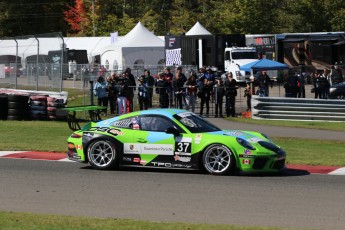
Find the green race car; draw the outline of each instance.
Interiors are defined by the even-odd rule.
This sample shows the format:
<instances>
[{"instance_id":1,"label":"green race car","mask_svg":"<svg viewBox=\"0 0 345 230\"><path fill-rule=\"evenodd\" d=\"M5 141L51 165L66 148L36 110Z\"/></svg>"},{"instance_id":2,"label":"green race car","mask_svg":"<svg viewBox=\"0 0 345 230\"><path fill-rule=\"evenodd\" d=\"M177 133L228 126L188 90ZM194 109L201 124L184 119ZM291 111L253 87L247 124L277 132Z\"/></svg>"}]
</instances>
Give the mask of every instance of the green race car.
<instances>
[{"instance_id":1,"label":"green race car","mask_svg":"<svg viewBox=\"0 0 345 230\"><path fill-rule=\"evenodd\" d=\"M80 130L74 132L68 139L68 157L72 160L89 164L96 169L115 169L121 166L125 166L184 169L203 170L209 173L218 175L231 174L237 171L250 172L278 172L285 168L286 153L266 136L258 132L234 130L222 130L192 112L176 109L155 109L134 112L98 122L90 122Z\"/></svg>"}]
</instances>

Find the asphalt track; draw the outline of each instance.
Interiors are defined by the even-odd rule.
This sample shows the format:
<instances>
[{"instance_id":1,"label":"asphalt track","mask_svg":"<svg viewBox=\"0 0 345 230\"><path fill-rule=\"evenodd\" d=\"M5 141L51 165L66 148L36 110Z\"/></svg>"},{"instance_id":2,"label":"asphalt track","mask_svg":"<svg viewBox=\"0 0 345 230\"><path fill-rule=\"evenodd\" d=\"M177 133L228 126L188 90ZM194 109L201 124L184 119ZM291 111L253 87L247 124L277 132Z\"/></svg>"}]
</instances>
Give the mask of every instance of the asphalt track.
<instances>
[{"instance_id":1,"label":"asphalt track","mask_svg":"<svg viewBox=\"0 0 345 230\"><path fill-rule=\"evenodd\" d=\"M83 164L64 162L0 158L0 210L8 211L80 216L120 218L166 222L210 223L215 224L231 224L247 226L274 226L294 228L333 229L344 229L345 223L345 186L343 176L309 174L302 170L289 170L281 175L252 176L248 175L228 176L215 176L186 171L123 169L119 171L97 171Z\"/></svg>"}]
</instances>

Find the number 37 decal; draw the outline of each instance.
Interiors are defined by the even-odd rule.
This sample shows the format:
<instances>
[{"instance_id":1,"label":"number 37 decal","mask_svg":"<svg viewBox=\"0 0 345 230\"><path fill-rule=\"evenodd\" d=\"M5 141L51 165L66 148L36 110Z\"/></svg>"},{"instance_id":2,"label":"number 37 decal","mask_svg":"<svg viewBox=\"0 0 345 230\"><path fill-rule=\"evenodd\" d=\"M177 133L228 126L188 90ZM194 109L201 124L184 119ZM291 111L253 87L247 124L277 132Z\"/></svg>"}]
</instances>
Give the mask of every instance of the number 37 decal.
<instances>
[{"instance_id":1,"label":"number 37 decal","mask_svg":"<svg viewBox=\"0 0 345 230\"><path fill-rule=\"evenodd\" d=\"M185 154L186 155L191 155L191 150L192 140L188 138L183 138L179 140L176 140L175 145L175 153L181 155Z\"/></svg>"}]
</instances>

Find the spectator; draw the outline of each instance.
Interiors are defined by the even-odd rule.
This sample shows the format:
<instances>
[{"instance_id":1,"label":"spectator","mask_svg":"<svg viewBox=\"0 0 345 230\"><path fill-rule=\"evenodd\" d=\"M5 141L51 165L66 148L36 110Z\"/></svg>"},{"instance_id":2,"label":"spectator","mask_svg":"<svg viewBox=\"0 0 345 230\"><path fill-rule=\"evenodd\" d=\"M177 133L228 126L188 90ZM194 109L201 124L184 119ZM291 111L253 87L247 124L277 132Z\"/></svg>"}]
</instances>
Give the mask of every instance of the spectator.
<instances>
[{"instance_id":1,"label":"spectator","mask_svg":"<svg viewBox=\"0 0 345 230\"><path fill-rule=\"evenodd\" d=\"M115 74L113 74L107 77L108 96L110 108L110 112L111 114L115 114L117 102L117 96L116 87L115 78Z\"/></svg>"},{"instance_id":2,"label":"spectator","mask_svg":"<svg viewBox=\"0 0 345 230\"><path fill-rule=\"evenodd\" d=\"M117 97L118 111L119 114L123 114L127 113L127 97L126 97L128 89L128 79L125 75L125 73L123 73L122 76L118 76L118 77L116 80L116 92L118 93Z\"/></svg>"},{"instance_id":3,"label":"spectator","mask_svg":"<svg viewBox=\"0 0 345 230\"><path fill-rule=\"evenodd\" d=\"M168 85L169 102L169 105L172 109L173 105L173 86L172 88L173 75L170 71L170 67L166 67L164 70L165 77L164 77L166 82Z\"/></svg>"},{"instance_id":4,"label":"spectator","mask_svg":"<svg viewBox=\"0 0 345 230\"><path fill-rule=\"evenodd\" d=\"M139 79L138 94L138 98L139 106L140 110L145 110L149 108L149 89L147 83L145 81L145 76L141 76Z\"/></svg>"},{"instance_id":5,"label":"spectator","mask_svg":"<svg viewBox=\"0 0 345 230\"><path fill-rule=\"evenodd\" d=\"M99 76L96 83L95 84L93 90L94 95L97 97L98 101L98 104L99 106L103 106L107 107L103 110L103 115L106 115L107 111L108 103L107 84L107 82L105 82L103 77L101 76Z\"/></svg>"},{"instance_id":6,"label":"spectator","mask_svg":"<svg viewBox=\"0 0 345 230\"><path fill-rule=\"evenodd\" d=\"M338 84L344 81L342 71L339 67L337 62L336 62L334 67L332 75L333 79L333 84Z\"/></svg>"},{"instance_id":7,"label":"spectator","mask_svg":"<svg viewBox=\"0 0 345 230\"><path fill-rule=\"evenodd\" d=\"M153 77L152 75L151 77L150 71L146 69L144 72L145 77L145 81L147 85L148 89L148 105L150 109L152 106L153 90L154 85L155 81Z\"/></svg>"},{"instance_id":8,"label":"spectator","mask_svg":"<svg viewBox=\"0 0 345 230\"><path fill-rule=\"evenodd\" d=\"M206 79L203 79L203 84L200 84L199 92L198 93L198 97L199 97L201 101L200 102L200 113L201 117L203 115L204 105L206 105L206 115L208 118L209 114L209 103L211 95L212 89L212 82ZM199 81L202 80L201 78Z\"/></svg>"},{"instance_id":9,"label":"spectator","mask_svg":"<svg viewBox=\"0 0 345 230\"><path fill-rule=\"evenodd\" d=\"M207 71L204 75L205 79L207 79L210 83L212 86L215 82L215 77L211 68L212 67L207 67L206 70Z\"/></svg>"},{"instance_id":10,"label":"spectator","mask_svg":"<svg viewBox=\"0 0 345 230\"><path fill-rule=\"evenodd\" d=\"M259 92L259 96L264 97L268 97L269 95L269 86L273 87L273 83L268 75L266 70L263 70L259 76L258 77L258 81Z\"/></svg>"},{"instance_id":11,"label":"spectator","mask_svg":"<svg viewBox=\"0 0 345 230\"><path fill-rule=\"evenodd\" d=\"M255 80L254 76L252 76L249 78L249 82L247 82L245 91L245 95L243 96L247 97L247 112L250 111L251 111L251 101L252 95L255 95L255 83L254 79Z\"/></svg>"},{"instance_id":12,"label":"spectator","mask_svg":"<svg viewBox=\"0 0 345 230\"><path fill-rule=\"evenodd\" d=\"M237 94L237 90L238 86L236 85L237 83L235 79L233 79L233 75L232 72L228 72L228 77L225 82L225 86L226 92L225 91L226 101L226 111L227 117L232 116L232 117L236 117L235 104Z\"/></svg>"},{"instance_id":13,"label":"spectator","mask_svg":"<svg viewBox=\"0 0 345 230\"><path fill-rule=\"evenodd\" d=\"M297 97L300 98L305 98L305 86L306 82L305 73L302 73L297 75L298 79L298 84L299 84Z\"/></svg>"},{"instance_id":14,"label":"spectator","mask_svg":"<svg viewBox=\"0 0 345 230\"><path fill-rule=\"evenodd\" d=\"M215 117L218 117L218 113L220 118L221 117L222 119L223 115L222 109L223 107L223 99L225 94L225 90L223 82L221 79L217 79L216 82L216 83L213 88L213 90L215 97Z\"/></svg>"},{"instance_id":15,"label":"spectator","mask_svg":"<svg viewBox=\"0 0 345 230\"><path fill-rule=\"evenodd\" d=\"M321 76L321 99L328 99L329 97L329 93L330 87L332 84L332 78L331 80L330 70L328 68L324 68L323 74Z\"/></svg>"},{"instance_id":16,"label":"spectator","mask_svg":"<svg viewBox=\"0 0 345 230\"><path fill-rule=\"evenodd\" d=\"M178 66L176 69L176 74L180 73L178 74L180 74L183 81L184 84L187 80L187 77L185 75L182 71L182 67ZM182 100L185 107L186 108L187 108L187 104L186 95L185 89L182 94Z\"/></svg>"},{"instance_id":17,"label":"spectator","mask_svg":"<svg viewBox=\"0 0 345 230\"><path fill-rule=\"evenodd\" d=\"M168 79L165 78L165 73L161 73L163 72L157 74L159 78L156 83L156 93L159 94L159 104L160 108L168 108L169 106L169 87Z\"/></svg>"},{"instance_id":18,"label":"spectator","mask_svg":"<svg viewBox=\"0 0 345 230\"><path fill-rule=\"evenodd\" d=\"M186 104L187 102L186 108L188 111L191 107L191 110L194 114L195 110L195 107L197 91L197 82L196 80L197 76L195 72L193 71L192 70L188 79L184 85L184 86L186 89Z\"/></svg>"},{"instance_id":19,"label":"spectator","mask_svg":"<svg viewBox=\"0 0 345 230\"><path fill-rule=\"evenodd\" d=\"M299 80L297 75L294 74L287 77L285 82L284 85L285 91L285 95L286 97L290 97L297 98L297 97L299 90Z\"/></svg>"},{"instance_id":20,"label":"spectator","mask_svg":"<svg viewBox=\"0 0 345 230\"><path fill-rule=\"evenodd\" d=\"M176 104L177 108L182 109L183 107L183 103L182 105L183 100L184 86L184 79L183 81L181 72L177 72L176 74L176 78L173 81L173 88L176 101Z\"/></svg>"},{"instance_id":21,"label":"spectator","mask_svg":"<svg viewBox=\"0 0 345 230\"><path fill-rule=\"evenodd\" d=\"M132 112L134 103L133 105L134 92L136 89L136 82L134 77L132 73L130 68L126 68L125 73L125 75L128 79L127 86L128 84L126 95L128 101L129 107L129 112Z\"/></svg>"},{"instance_id":22,"label":"spectator","mask_svg":"<svg viewBox=\"0 0 345 230\"><path fill-rule=\"evenodd\" d=\"M317 71L315 71L312 76L312 77L314 88L315 99L320 98L321 98L322 86L322 81L320 75Z\"/></svg>"}]
</instances>

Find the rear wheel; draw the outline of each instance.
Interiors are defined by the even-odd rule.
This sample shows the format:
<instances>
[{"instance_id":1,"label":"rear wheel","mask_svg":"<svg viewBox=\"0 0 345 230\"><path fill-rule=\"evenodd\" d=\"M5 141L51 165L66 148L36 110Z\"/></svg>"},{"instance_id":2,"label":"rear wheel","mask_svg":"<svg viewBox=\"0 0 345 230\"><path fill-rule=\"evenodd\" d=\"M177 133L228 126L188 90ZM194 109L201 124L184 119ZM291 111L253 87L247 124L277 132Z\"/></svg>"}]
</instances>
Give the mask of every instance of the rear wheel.
<instances>
[{"instance_id":1,"label":"rear wheel","mask_svg":"<svg viewBox=\"0 0 345 230\"><path fill-rule=\"evenodd\" d=\"M226 146L218 144L214 144L207 147L203 154L202 159L202 163L206 171L211 174L222 175L230 174L233 170L235 166L234 158L232 153Z\"/></svg>"},{"instance_id":2,"label":"rear wheel","mask_svg":"<svg viewBox=\"0 0 345 230\"><path fill-rule=\"evenodd\" d=\"M106 170L109 169L113 169L118 167L118 161L119 163L118 155L116 149L115 144L107 140L96 140L90 144L87 150L87 151L89 162L93 168L98 169Z\"/></svg>"}]
</instances>

